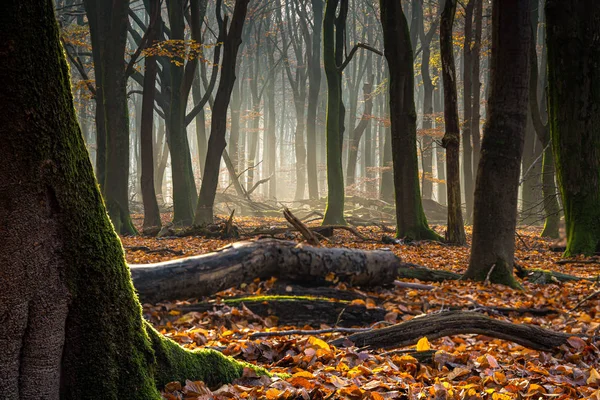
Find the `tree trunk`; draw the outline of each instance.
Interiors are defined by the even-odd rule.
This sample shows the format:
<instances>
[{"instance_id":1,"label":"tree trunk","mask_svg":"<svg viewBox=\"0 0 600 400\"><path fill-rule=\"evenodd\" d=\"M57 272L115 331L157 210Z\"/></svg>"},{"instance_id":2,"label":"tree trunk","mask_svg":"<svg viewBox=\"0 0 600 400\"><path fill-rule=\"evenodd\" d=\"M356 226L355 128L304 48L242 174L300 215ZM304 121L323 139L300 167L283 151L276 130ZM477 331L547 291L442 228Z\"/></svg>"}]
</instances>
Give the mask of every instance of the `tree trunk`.
<instances>
[{"instance_id":1,"label":"tree trunk","mask_svg":"<svg viewBox=\"0 0 600 400\"><path fill-rule=\"evenodd\" d=\"M471 124L471 130L470 135L472 139L472 167L476 170L479 163L481 147L480 131L481 109L481 87L482 85L480 77L481 61L481 54L483 23L483 0L475 0L474 16L475 28L474 34L475 34L472 51L472 101Z\"/></svg>"},{"instance_id":2,"label":"tree trunk","mask_svg":"<svg viewBox=\"0 0 600 400\"><path fill-rule=\"evenodd\" d=\"M5 163L0 170L0 197L4 205L0 208L0 220L14 228L0 234L0 258L3 287L0 297L0 377L0 389L5 399L103 399L124 397L141 400L160 399L159 388L172 380L201 379L211 386L241 376L244 365L213 351L188 352L169 339L164 338L144 321L124 258L122 246L107 216L76 119L70 88L70 80L51 1L24 1L6 3L0 25L1 44L0 83L4 89L0 93L0 134L8 143L0 148L0 156Z\"/></svg>"},{"instance_id":3,"label":"tree trunk","mask_svg":"<svg viewBox=\"0 0 600 400\"><path fill-rule=\"evenodd\" d=\"M175 224L186 226L191 224L194 218L194 209L197 199L195 180L192 166L191 153L186 130L185 118L187 102L195 67L191 78L188 77L190 66L196 61L190 61L186 63L184 58L177 54L174 58L175 63L170 66L172 90L171 95L168 137L171 159L173 190L173 220ZM185 29L184 8L188 3L184 0L173 0L168 3L169 22L171 31L170 40L183 41L185 37Z\"/></svg>"},{"instance_id":4,"label":"tree trunk","mask_svg":"<svg viewBox=\"0 0 600 400\"><path fill-rule=\"evenodd\" d=\"M373 102L372 96L374 76L370 76L369 81L364 83L363 88L364 109L363 114L359 123L352 132L352 136L350 142L350 146L348 156L347 175L348 181L348 185L354 184L354 178L356 174L356 169L358 161L358 147L362 137L370 122L372 112ZM352 175L353 179L349 179Z\"/></svg>"},{"instance_id":5,"label":"tree trunk","mask_svg":"<svg viewBox=\"0 0 600 400\"><path fill-rule=\"evenodd\" d=\"M491 76L491 92L488 102L488 113L476 183L472 248L469 265L465 278L483 281L489 278L491 282L516 287L520 286L513 277L513 271L519 176L525 131L527 120L529 71L530 65L529 49L531 37L530 14L530 2L526 0L493 0L493 22Z\"/></svg>"},{"instance_id":6,"label":"tree trunk","mask_svg":"<svg viewBox=\"0 0 600 400\"><path fill-rule=\"evenodd\" d=\"M390 79L389 84L391 130L397 225L396 236L409 238L414 240L425 239L439 240L439 236L428 227L427 220L423 211L420 194L416 142L416 115L414 97L414 82L413 55L407 23L399 1L391 0L380 0L381 10L381 19L383 28L385 55L388 63Z\"/></svg>"},{"instance_id":7,"label":"tree trunk","mask_svg":"<svg viewBox=\"0 0 600 400\"><path fill-rule=\"evenodd\" d=\"M566 256L581 254L589 255L600 249L600 38L597 31L600 20L600 3L592 0L581 1L567 0L562 1L548 0L546 4L548 61L549 120L552 144L556 163L558 181L562 197L567 239Z\"/></svg>"},{"instance_id":8,"label":"tree trunk","mask_svg":"<svg viewBox=\"0 0 600 400\"><path fill-rule=\"evenodd\" d=\"M386 98L385 105L381 108L384 112L382 116L384 120L380 127L380 135L384 136L383 141L383 148L381 151L381 166L380 199L390 203L394 201L394 187L393 164L392 149L391 126L389 121L390 115L390 108L389 94L385 96Z\"/></svg>"},{"instance_id":9,"label":"tree trunk","mask_svg":"<svg viewBox=\"0 0 600 400\"><path fill-rule=\"evenodd\" d=\"M311 47L312 45L311 56L308 61L308 78L309 82L306 133L307 133L307 171L309 199L318 199L319 197L317 166L317 132L316 134L318 101L321 83L321 32L323 21L323 0L311 0L313 15L313 25Z\"/></svg>"},{"instance_id":10,"label":"tree trunk","mask_svg":"<svg viewBox=\"0 0 600 400\"><path fill-rule=\"evenodd\" d=\"M448 210L448 218L446 240L451 243L462 245L466 243L466 238L462 215L462 208L460 184L460 135L456 81L456 75L453 51L453 26L456 10L456 0L446 0L441 18L440 31L440 42L444 90L444 109L445 131L442 144L446 151L447 188Z\"/></svg>"},{"instance_id":11,"label":"tree trunk","mask_svg":"<svg viewBox=\"0 0 600 400\"><path fill-rule=\"evenodd\" d=\"M424 199L432 199L433 187L432 175L433 155L433 140L429 132L433 127L433 122L434 118L433 111L433 95L435 87L431 78L430 69L431 46L432 40L437 30L437 21L432 23L427 33L425 34L424 21L421 17L420 32L420 36L422 52L421 75L423 83L423 117L422 128L424 132L421 142L422 144L422 150L421 154L422 160L422 195Z\"/></svg>"},{"instance_id":12,"label":"tree trunk","mask_svg":"<svg viewBox=\"0 0 600 400\"><path fill-rule=\"evenodd\" d=\"M344 28L348 5L348 0L326 0L326 4L323 23L323 57L328 89L327 102L327 118L326 125L327 147L327 183L328 189L327 204L323 221L323 225L345 224L344 211L344 203L345 199L342 157L342 145L344 126L344 117L345 111L342 98L342 72L339 68L342 64ZM336 10L339 3L341 11L336 19Z\"/></svg>"},{"instance_id":13,"label":"tree trunk","mask_svg":"<svg viewBox=\"0 0 600 400\"><path fill-rule=\"evenodd\" d=\"M206 160L207 148L206 124L205 113L204 109L200 110L195 118L196 138L198 149L198 159L201 177L204 172L204 164ZM198 68L199 71L194 80L192 92L194 103L197 104L202 100L201 89L201 79L199 75L204 69Z\"/></svg>"},{"instance_id":14,"label":"tree trunk","mask_svg":"<svg viewBox=\"0 0 600 400\"><path fill-rule=\"evenodd\" d=\"M463 155L463 173L465 197L466 209L466 221L470 222L473 216L474 188L474 175L473 168L477 168L473 161L472 133L473 93L473 59L472 55L473 17L474 6L476 0L469 0L465 10L465 30L463 48L463 82L464 86L463 97L463 131L462 135Z\"/></svg>"},{"instance_id":15,"label":"tree trunk","mask_svg":"<svg viewBox=\"0 0 600 400\"><path fill-rule=\"evenodd\" d=\"M221 158L226 145L225 139L227 120L227 112L236 77L237 54L241 43L242 32L249 0L238 0L236 2L230 26L226 34L219 36L225 36L223 42L223 58L220 79L214 103L211 121L211 133L209 139L207 156L204 175L198 200L194 224L198 225L209 224L213 222L213 206L217 188ZM217 18L220 19L220 9L221 3L217 2ZM220 21L221 28L224 34L226 30L225 21Z\"/></svg>"},{"instance_id":16,"label":"tree trunk","mask_svg":"<svg viewBox=\"0 0 600 400\"><path fill-rule=\"evenodd\" d=\"M142 106L142 118L140 131L141 163L141 185L142 197L144 208L144 217L143 228L161 227L160 213L156 196L154 184L153 129L154 115L155 87L157 72L157 66L156 57L148 55L145 59L145 67ZM157 22L159 10L159 0L150 0L149 11L151 18L148 28L150 31L147 38L150 47L158 38L158 29Z\"/></svg>"}]
</instances>

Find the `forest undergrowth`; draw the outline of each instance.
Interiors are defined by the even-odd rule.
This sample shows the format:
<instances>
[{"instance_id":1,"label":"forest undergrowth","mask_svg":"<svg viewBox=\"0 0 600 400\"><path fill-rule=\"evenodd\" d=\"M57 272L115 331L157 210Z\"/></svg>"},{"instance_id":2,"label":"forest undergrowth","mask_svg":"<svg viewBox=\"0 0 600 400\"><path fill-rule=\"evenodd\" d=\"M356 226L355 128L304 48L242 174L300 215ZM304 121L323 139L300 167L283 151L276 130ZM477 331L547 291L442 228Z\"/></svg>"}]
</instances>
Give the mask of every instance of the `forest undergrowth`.
<instances>
[{"instance_id":1,"label":"forest undergrowth","mask_svg":"<svg viewBox=\"0 0 600 400\"><path fill-rule=\"evenodd\" d=\"M336 282L336 276L329 277L335 293L342 296L324 296L329 301L384 311L382 320L361 325L355 328L379 327L450 310L464 310L519 324L531 324L572 335L567 343L551 352L536 351L511 342L475 334L447 337L435 340L421 339L416 347L366 350L355 347L338 348L327 343L336 338L347 336L347 332L320 333L329 328L334 328L345 318L343 309L334 324L287 325L280 322L267 297L254 299L265 304L265 312L257 313L241 302L227 303L231 299L270 295L279 284L275 278L242 285L202 299L182 299L174 303L144 304L144 315L162 333L188 348L211 347L238 359L261 365L276 374L271 377L259 377L250 369L240 379L219 388L208 388L201 382L173 382L162 389L165 399L254 399L325 399L330 398L375 399L399 398L414 399L547 399L600 399L600 353L598 346L600 327L600 295L587 298L600 289L600 283L593 280L600 274L600 259L592 257L577 259L585 263L562 262L561 252L550 251L551 240L539 238L540 228L518 229L516 244L516 262L525 268L557 271L591 279L580 281L540 285L522 281L524 291L519 291L498 285L461 281L430 282L404 281L368 292ZM382 236L387 234L379 227L359 227L359 231L370 240L363 240L345 231L338 231L322 245L366 249L390 249L404 261L431 268L463 273L468 266L469 248L449 246L433 242L383 244ZM215 250L236 240L205 239L197 237L165 238L122 237L128 263L142 264L198 255ZM283 218L235 217L242 239L253 237L252 232L258 228L286 226ZM287 330L308 330L300 334L256 337L260 333ZM298 287L285 286L290 295L304 295ZM302 240L298 233L287 232L279 237ZM210 305L199 311L186 312L196 304ZM436 232L443 234L444 226L436 226ZM141 223L139 216L134 216L134 223Z\"/></svg>"}]
</instances>

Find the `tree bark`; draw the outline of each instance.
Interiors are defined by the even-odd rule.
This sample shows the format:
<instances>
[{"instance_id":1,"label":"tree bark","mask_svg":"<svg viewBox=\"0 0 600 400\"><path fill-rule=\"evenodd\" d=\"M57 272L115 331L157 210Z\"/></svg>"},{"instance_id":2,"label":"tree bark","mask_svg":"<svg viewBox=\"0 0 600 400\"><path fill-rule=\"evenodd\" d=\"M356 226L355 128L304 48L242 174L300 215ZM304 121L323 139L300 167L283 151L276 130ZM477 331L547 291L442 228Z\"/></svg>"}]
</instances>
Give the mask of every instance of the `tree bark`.
<instances>
[{"instance_id":1,"label":"tree bark","mask_svg":"<svg viewBox=\"0 0 600 400\"><path fill-rule=\"evenodd\" d=\"M345 224L344 211L344 203L345 199L342 157L342 143L343 139L345 110L342 98L342 72L339 68L343 62L344 34L348 5L348 0L326 0L323 24L323 58L328 90L327 101L327 118L326 125L327 147L327 184L328 188L327 203L323 224ZM336 17L336 11L339 3L340 7L339 16Z\"/></svg>"},{"instance_id":2,"label":"tree bark","mask_svg":"<svg viewBox=\"0 0 600 400\"><path fill-rule=\"evenodd\" d=\"M330 343L336 346L343 346L346 341L352 341L356 347L375 349L382 348L403 347L416 344L422 337L426 337L430 340L461 334L478 334L510 341L532 349L543 351L550 351L566 343L571 335L542 328L535 325L517 324L494 319L474 312L455 311L431 314L388 327L357 333L344 338L339 338Z\"/></svg>"},{"instance_id":3,"label":"tree bark","mask_svg":"<svg viewBox=\"0 0 600 400\"><path fill-rule=\"evenodd\" d=\"M446 241L463 246L466 242L466 238L463 221L460 182L460 134L457 98L456 75L453 51L453 26L456 10L456 0L446 0L441 18L440 31L440 41L443 77L444 91L444 107L445 133L441 143L446 150L448 218L446 237Z\"/></svg>"},{"instance_id":4,"label":"tree bark","mask_svg":"<svg viewBox=\"0 0 600 400\"><path fill-rule=\"evenodd\" d=\"M392 283L402 262L390 251L366 251L338 248L320 248L274 239L264 239L260 241L235 243L218 251L199 256L153 264L130 265L132 279L140 297L146 302L206 296L257 278L268 278L275 276L283 280L308 283L323 282L329 273L333 273L341 280L355 285L374 286Z\"/></svg>"},{"instance_id":5,"label":"tree bark","mask_svg":"<svg viewBox=\"0 0 600 400\"><path fill-rule=\"evenodd\" d=\"M580 254L592 254L600 249L600 39L597 28L600 23L600 3L591 0L581 1L567 0L563 1L547 0L546 7L547 26L549 115L551 138L557 170L557 175L562 198L567 237L565 256Z\"/></svg>"},{"instance_id":6,"label":"tree bark","mask_svg":"<svg viewBox=\"0 0 600 400\"><path fill-rule=\"evenodd\" d=\"M476 0L468 0L468 4L465 8L465 29L463 48L463 83L464 87L463 94L463 131L462 135L463 155L463 173L465 197L466 209L466 222L472 221L474 202L474 174L473 169L478 167L473 162L472 132L473 96L473 53L472 49L473 27L473 13Z\"/></svg>"},{"instance_id":7,"label":"tree bark","mask_svg":"<svg viewBox=\"0 0 600 400\"><path fill-rule=\"evenodd\" d=\"M141 185L142 197L144 208L144 215L143 228L161 227L160 214L154 184L154 168L153 133L155 90L157 71L157 64L155 56L147 56L145 59L145 68L142 105L142 114L140 131L141 163ZM150 31L147 38L150 47L158 38L158 31L157 20L160 6L158 0L150 0L149 11L151 18L148 28Z\"/></svg>"},{"instance_id":8,"label":"tree bark","mask_svg":"<svg viewBox=\"0 0 600 400\"><path fill-rule=\"evenodd\" d=\"M422 206L419 185L416 140L416 115L414 97L414 78L413 55L407 22L400 3L394 0L381 0L381 19L383 28L385 55L389 68L390 79L389 84L391 130L397 225L397 236L416 240L421 239L429 239L440 240L439 236L429 228Z\"/></svg>"},{"instance_id":9,"label":"tree bark","mask_svg":"<svg viewBox=\"0 0 600 400\"><path fill-rule=\"evenodd\" d=\"M491 77L491 92L488 103L488 119L486 124L476 184L472 249L468 268L465 278L483 281L489 278L491 282L520 287L513 275L515 237L519 176L525 130L527 121L529 72L530 64L529 49L531 37L530 12L530 2L526 0L493 0L493 23Z\"/></svg>"},{"instance_id":10,"label":"tree bark","mask_svg":"<svg viewBox=\"0 0 600 400\"><path fill-rule=\"evenodd\" d=\"M317 167L317 134L316 130L317 122L317 109L320 101L318 101L321 83L321 33L323 22L323 15L324 7L323 0L311 0L313 15L313 25L310 56L308 60L308 77L309 83L308 96L307 119L306 129L307 135L307 171L309 199L319 199L319 193Z\"/></svg>"},{"instance_id":11,"label":"tree bark","mask_svg":"<svg viewBox=\"0 0 600 400\"><path fill-rule=\"evenodd\" d=\"M209 139L207 157L205 164L205 171L198 200L194 224L198 225L209 224L213 222L213 208L217 187L221 157L226 146L225 133L226 135L227 112L236 77L237 54L240 47L243 27L249 0L236 1L230 28L223 38L223 58L220 79L214 103L211 121L211 133ZM221 4L220 0L217 4L217 15L220 20ZM222 32L226 31L226 21L220 21Z\"/></svg>"},{"instance_id":12,"label":"tree bark","mask_svg":"<svg viewBox=\"0 0 600 400\"><path fill-rule=\"evenodd\" d=\"M74 111L68 68L60 42L52 1L23 0L5 4L0 22L0 54L4 55L0 68L0 135L6 143L0 150L3 166L0 170L0 221L13 229L0 231L0 276L3 286L0 296L0 377L0 389L5 399L101 399L126 397L139 400L160 399L159 388L172 380L199 379L213 385L240 377L246 364L239 363L212 351L189 352L163 337L144 321L125 261L121 244L106 213Z\"/></svg>"}]
</instances>

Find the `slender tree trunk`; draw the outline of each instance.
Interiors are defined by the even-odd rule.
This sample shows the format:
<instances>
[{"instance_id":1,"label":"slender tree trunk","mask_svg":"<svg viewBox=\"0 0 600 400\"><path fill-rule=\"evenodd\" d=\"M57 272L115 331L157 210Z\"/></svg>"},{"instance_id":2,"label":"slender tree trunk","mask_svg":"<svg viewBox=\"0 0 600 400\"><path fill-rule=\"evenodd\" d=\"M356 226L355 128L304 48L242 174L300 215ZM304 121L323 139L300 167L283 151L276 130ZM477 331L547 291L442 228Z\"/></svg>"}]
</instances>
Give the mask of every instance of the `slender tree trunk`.
<instances>
[{"instance_id":1,"label":"slender tree trunk","mask_svg":"<svg viewBox=\"0 0 600 400\"><path fill-rule=\"evenodd\" d=\"M437 202L445 206L447 203L447 193L446 176L445 163L446 165L445 156L445 150L443 150L443 146L436 144L437 178ZM444 108L443 103L443 90L442 85L438 85L434 95L435 102L434 111L437 114L442 113ZM443 124L439 122L436 122L436 128L440 128Z\"/></svg>"},{"instance_id":2,"label":"slender tree trunk","mask_svg":"<svg viewBox=\"0 0 600 400\"><path fill-rule=\"evenodd\" d=\"M380 130L382 131L384 136L383 143L382 166L380 190L380 199L387 202L394 202L394 181L393 168L392 145L390 115L390 107L389 94L385 96L386 100L384 108L383 106L384 113L383 117L386 122L383 123Z\"/></svg>"},{"instance_id":3,"label":"slender tree trunk","mask_svg":"<svg viewBox=\"0 0 600 400\"><path fill-rule=\"evenodd\" d=\"M552 144L556 163L559 187L561 191L567 237L567 245L565 256L584 254L588 255L600 250L600 36L597 29L600 24L600 3L592 0L577 1L571 0L547 0L546 4L548 63L549 120Z\"/></svg>"},{"instance_id":4,"label":"slender tree trunk","mask_svg":"<svg viewBox=\"0 0 600 400\"><path fill-rule=\"evenodd\" d=\"M321 83L321 32L323 21L323 0L311 0L313 15L313 25L311 47L312 45L311 56L308 61L308 78L309 82L306 133L307 135L307 170L309 199L318 199L319 193L317 165L317 132L316 134L318 101Z\"/></svg>"},{"instance_id":5,"label":"slender tree trunk","mask_svg":"<svg viewBox=\"0 0 600 400\"><path fill-rule=\"evenodd\" d=\"M206 123L205 113L203 108L197 115L195 119L196 129L196 137L198 149L198 158L200 170L200 174L203 175L204 171L204 164L206 160L207 148ZM192 91L193 100L195 104L198 104L202 98L201 89L201 80L199 75L197 75L194 80ZM198 68L200 74L200 68Z\"/></svg>"},{"instance_id":6,"label":"slender tree trunk","mask_svg":"<svg viewBox=\"0 0 600 400\"><path fill-rule=\"evenodd\" d=\"M344 203L345 199L342 157L342 149L344 117L345 112L342 99L342 73L339 67L342 63L343 43L343 34L348 4L348 0L326 0L323 28L324 64L328 87L326 132L327 136L327 180L328 192L327 203L323 225L345 224L344 211ZM339 3L340 7L340 14L336 19L336 10Z\"/></svg>"},{"instance_id":7,"label":"slender tree trunk","mask_svg":"<svg viewBox=\"0 0 600 400\"><path fill-rule=\"evenodd\" d=\"M462 208L460 184L460 135L456 81L456 74L453 50L453 26L456 10L456 0L446 0L441 18L440 31L440 42L444 91L444 109L445 131L442 144L446 151L447 188L448 210L448 218L446 240L451 243L462 245L466 243L466 238L462 214Z\"/></svg>"},{"instance_id":8,"label":"slender tree trunk","mask_svg":"<svg viewBox=\"0 0 600 400\"><path fill-rule=\"evenodd\" d=\"M389 68L390 79L389 84L391 131L397 225L396 236L415 240L424 239L440 239L438 235L429 228L422 207L419 184L416 142L416 115L414 97L414 78L413 55L407 22L400 3L395 0L380 0L385 53Z\"/></svg>"},{"instance_id":9,"label":"slender tree trunk","mask_svg":"<svg viewBox=\"0 0 600 400\"><path fill-rule=\"evenodd\" d=\"M191 85L187 84L189 68L187 64L195 62L190 60L186 65L184 58L179 58L177 64L172 64L170 69L172 86L168 137L171 156L171 161L173 188L173 222L183 226L192 224L194 216L194 209L197 199L196 187L193 172L190 147L188 140L185 119L186 109L189 92ZM185 0L173 0L168 3L169 20L171 32L170 40L183 40L185 28L184 9L187 3Z\"/></svg>"},{"instance_id":10,"label":"slender tree trunk","mask_svg":"<svg viewBox=\"0 0 600 400\"><path fill-rule=\"evenodd\" d=\"M354 178L356 174L356 169L358 161L358 146L365 131L369 123L373 105L372 96L374 76L370 76L368 81L363 86L364 111L360 123L356 126L352 132L350 143L350 147L348 155L348 162L347 169L348 185L354 184ZM352 175L353 179L349 179Z\"/></svg>"},{"instance_id":11,"label":"slender tree trunk","mask_svg":"<svg viewBox=\"0 0 600 400\"><path fill-rule=\"evenodd\" d=\"M466 209L466 219L468 223L472 220L474 199L473 195L474 191L474 175L473 168L477 168L473 162L472 134L473 94L473 53L472 48L473 26L473 15L475 0L469 0L465 10L465 30L463 48L463 82L464 86L463 97L463 131L462 135L463 155L463 173Z\"/></svg>"},{"instance_id":12,"label":"slender tree trunk","mask_svg":"<svg viewBox=\"0 0 600 400\"><path fill-rule=\"evenodd\" d=\"M155 87L157 72L157 66L156 57L148 55L145 59L145 67L143 91L141 125L140 129L141 165L141 189L144 208L144 219L143 228L157 227L161 226L160 214L154 186L153 131L155 92ZM158 38L157 22L160 6L159 0L150 0L149 12L151 16L151 20L148 28L150 30L147 39L151 47Z\"/></svg>"},{"instance_id":13,"label":"slender tree trunk","mask_svg":"<svg viewBox=\"0 0 600 400\"><path fill-rule=\"evenodd\" d=\"M236 69L238 51L241 44L242 32L249 0L238 0L236 2L230 26L223 43L223 57L220 80L214 103L211 121L211 133L209 139L207 157L205 165L205 171L198 200L194 224L198 225L209 224L213 222L213 207L218 183L220 163L223 151L226 146L225 133L226 135L227 112L236 77L235 73ZM220 2L217 2L217 12L220 17ZM227 28L222 20L222 30Z\"/></svg>"},{"instance_id":14,"label":"slender tree trunk","mask_svg":"<svg viewBox=\"0 0 600 400\"><path fill-rule=\"evenodd\" d=\"M491 92L488 102L488 113L476 183L472 248L469 265L465 278L483 281L489 278L492 283L499 283L515 287L519 286L513 275L513 271L519 176L527 118L530 65L529 49L531 37L530 14L530 2L526 0L494 0L492 16L493 20L491 74Z\"/></svg>"},{"instance_id":15,"label":"slender tree trunk","mask_svg":"<svg viewBox=\"0 0 600 400\"><path fill-rule=\"evenodd\" d=\"M475 0L474 18L475 22L474 42L472 50L472 102L471 125L472 151L472 164L475 171L479 163L481 147L480 131L481 111L481 88L482 84L480 79L482 34L483 28L483 0Z\"/></svg>"}]
</instances>

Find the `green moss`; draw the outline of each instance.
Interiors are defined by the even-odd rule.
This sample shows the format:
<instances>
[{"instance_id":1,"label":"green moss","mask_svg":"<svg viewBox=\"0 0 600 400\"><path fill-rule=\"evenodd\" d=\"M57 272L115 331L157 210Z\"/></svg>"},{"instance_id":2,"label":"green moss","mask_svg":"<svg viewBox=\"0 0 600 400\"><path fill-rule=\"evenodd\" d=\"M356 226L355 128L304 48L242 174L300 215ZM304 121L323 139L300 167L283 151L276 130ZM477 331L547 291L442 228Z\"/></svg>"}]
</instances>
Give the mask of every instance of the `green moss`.
<instances>
[{"instance_id":1,"label":"green moss","mask_svg":"<svg viewBox=\"0 0 600 400\"><path fill-rule=\"evenodd\" d=\"M154 379L157 387L162 387L171 381L200 380L204 382L210 387L215 387L225 383L229 383L242 376L244 368L249 368L255 371L258 376L270 374L264 369L252 364L235 360L216 351L207 349L201 349L193 351L186 350L173 341L159 334L150 324L146 323L146 330L150 337L154 351L156 362L154 368Z\"/></svg>"},{"instance_id":2,"label":"green moss","mask_svg":"<svg viewBox=\"0 0 600 400\"><path fill-rule=\"evenodd\" d=\"M514 289L523 290L523 287L518 280L514 277L512 265L510 265L504 260L498 257L497 261L488 268L469 268L467 272L463 275L463 279L471 279L477 281L485 281L489 279L489 282L495 284L501 284L510 287Z\"/></svg>"},{"instance_id":3,"label":"green moss","mask_svg":"<svg viewBox=\"0 0 600 400\"><path fill-rule=\"evenodd\" d=\"M334 301L333 299L321 297L305 296L299 296L277 295L273 295L269 296L252 296L239 298L235 298L223 299L223 303L228 304L238 304L245 301L248 302L277 302L310 301ZM347 301L339 300L335 299L336 302L347 303Z\"/></svg>"}]
</instances>

